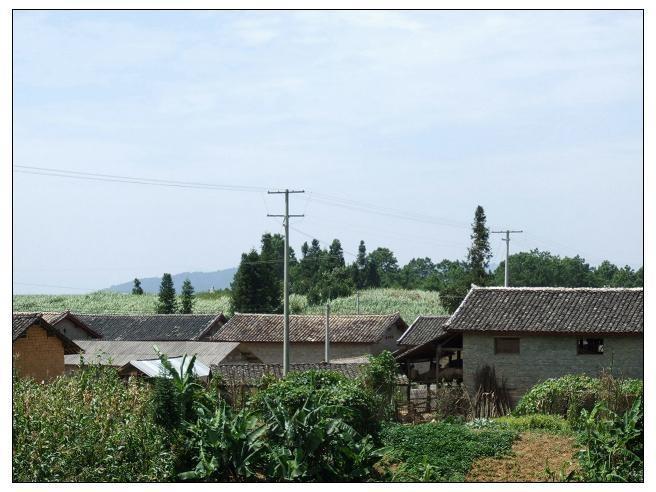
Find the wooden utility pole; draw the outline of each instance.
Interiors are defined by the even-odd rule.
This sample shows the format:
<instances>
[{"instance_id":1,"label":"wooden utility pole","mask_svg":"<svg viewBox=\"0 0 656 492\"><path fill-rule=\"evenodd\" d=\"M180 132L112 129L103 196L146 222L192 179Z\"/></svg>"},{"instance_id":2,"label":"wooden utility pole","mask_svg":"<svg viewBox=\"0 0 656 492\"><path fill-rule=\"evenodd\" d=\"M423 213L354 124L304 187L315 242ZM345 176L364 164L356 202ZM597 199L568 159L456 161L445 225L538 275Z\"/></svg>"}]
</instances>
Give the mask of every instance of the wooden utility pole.
<instances>
[{"instance_id":1,"label":"wooden utility pole","mask_svg":"<svg viewBox=\"0 0 656 492\"><path fill-rule=\"evenodd\" d=\"M288 270L289 248L289 217L304 217L304 215L289 215L289 193L304 193L304 190L290 190L286 189L283 191L268 191L268 194L285 194L285 211L284 215L267 214L268 217L284 217L284 223L285 234L284 243L284 276L283 280L284 296L284 315L283 338L283 376L286 376L289 370L289 283Z\"/></svg>"},{"instance_id":2,"label":"wooden utility pole","mask_svg":"<svg viewBox=\"0 0 656 492\"><path fill-rule=\"evenodd\" d=\"M506 238L501 240L506 241L506 253L504 281L504 287L509 287L509 253L510 233L520 233L524 232L520 230L519 231L515 230L506 230L504 231L491 231L491 233L496 233L505 234Z\"/></svg>"}]
</instances>

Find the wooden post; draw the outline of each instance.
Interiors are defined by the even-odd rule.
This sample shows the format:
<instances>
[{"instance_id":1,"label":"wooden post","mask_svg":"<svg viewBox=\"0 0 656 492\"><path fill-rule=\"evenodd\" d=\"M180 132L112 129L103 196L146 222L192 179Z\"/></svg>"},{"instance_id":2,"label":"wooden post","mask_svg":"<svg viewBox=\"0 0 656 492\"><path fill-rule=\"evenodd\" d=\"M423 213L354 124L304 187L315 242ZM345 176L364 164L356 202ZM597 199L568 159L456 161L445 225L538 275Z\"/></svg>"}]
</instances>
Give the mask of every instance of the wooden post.
<instances>
[{"instance_id":1,"label":"wooden post","mask_svg":"<svg viewBox=\"0 0 656 492\"><path fill-rule=\"evenodd\" d=\"M431 410L431 396L430 389L431 385L430 380L427 382L426 389L427 393L426 402L426 412L430 412Z\"/></svg>"},{"instance_id":2,"label":"wooden post","mask_svg":"<svg viewBox=\"0 0 656 492\"><path fill-rule=\"evenodd\" d=\"M441 355L442 350L442 346L443 345L439 344L436 347L436 360L435 375L435 379L436 383L439 383L439 363Z\"/></svg>"}]
</instances>

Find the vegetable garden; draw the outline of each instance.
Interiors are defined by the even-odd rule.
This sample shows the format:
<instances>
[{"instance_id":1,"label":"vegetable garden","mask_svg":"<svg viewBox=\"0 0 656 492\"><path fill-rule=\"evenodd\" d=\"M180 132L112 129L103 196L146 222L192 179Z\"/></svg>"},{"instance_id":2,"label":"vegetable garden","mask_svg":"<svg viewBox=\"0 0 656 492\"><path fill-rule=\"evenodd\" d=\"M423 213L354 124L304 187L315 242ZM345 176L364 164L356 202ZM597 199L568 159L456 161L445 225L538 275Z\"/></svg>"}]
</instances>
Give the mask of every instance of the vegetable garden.
<instances>
[{"instance_id":1,"label":"vegetable garden","mask_svg":"<svg viewBox=\"0 0 656 492\"><path fill-rule=\"evenodd\" d=\"M643 402L641 381L573 376L543 382L525 395L512 415L494 419L475 419L470 415L449 415L443 405L430 423L404 424L394 422L396 363L388 352L373 358L359 379L349 379L337 373L318 371L291 373L284 379L264 378L259 388L241 409L230 407L218 378L203 386L192 375L192 363L184 374L179 374L163 359L171 378L121 380L113 368L92 365L46 384L13 377L13 481L90 481L158 482L167 481L454 481L490 479L476 463L485 463L486 470L517 455L515 445L530 436L557 442L576 442L580 452L571 455L572 465L566 470L544 468L540 480L613 481L641 481L643 476Z\"/></svg>"}]
</instances>

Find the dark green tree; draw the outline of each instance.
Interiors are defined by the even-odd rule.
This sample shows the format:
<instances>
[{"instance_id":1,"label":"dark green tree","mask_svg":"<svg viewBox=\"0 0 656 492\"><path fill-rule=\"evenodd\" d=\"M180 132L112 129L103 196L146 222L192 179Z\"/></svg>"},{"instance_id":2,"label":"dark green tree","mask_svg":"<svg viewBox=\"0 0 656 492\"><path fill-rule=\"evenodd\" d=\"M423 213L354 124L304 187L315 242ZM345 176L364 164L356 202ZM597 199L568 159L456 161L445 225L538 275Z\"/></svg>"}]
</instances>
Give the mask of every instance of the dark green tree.
<instances>
[{"instance_id":1,"label":"dark green tree","mask_svg":"<svg viewBox=\"0 0 656 492\"><path fill-rule=\"evenodd\" d=\"M365 275L367 275L365 271L367 263L366 247L364 242L365 241L361 240L358 249L358 254L354 264L352 266L352 276L353 282L357 289L361 289L365 287L366 279Z\"/></svg>"},{"instance_id":2,"label":"dark green tree","mask_svg":"<svg viewBox=\"0 0 656 492\"><path fill-rule=\"evenodd\" d=\"M181 307L180 312L183 314L191 314L193 311L193 307L195 300L194 289L188 277L183 283L181 291Z\"/></svg>"},{"instance_id":3,"label":"dark green tree","mask_svg":"<svg viewBox=\"0 0 656 492\"><path fill-rule=\"evenodd\" d=\"M380 277L380 285L383 287L395 287L398 283L399 266L397 260L392 251L387 248L379 247L368 254L368 261L375 263Z\"/></svg>"},{"instance_id":4,"label":"dark green tree","mask_svg":"<svg viewBox=\"0 0 656 492\"><path fill-rule=\"evenodd\" d=\"M331 244L328 250L328 254L327 261L329 270L333 270L335 268L344 267L345 263L342 246L339 239L334 239Z\"/></svg>"},{"instance_id":5,"label":"dark green tree","mask_svg":"<svg viewBox=\"0 0 656 492\"><path fill-rule=\"evenodd\" d=\"M378 266L374 259L368 259L365 267L364 274L364 288L376 288L380 287L381 283L381 279L380 275L378 271Z\"/></svg>"},{"instance_id":6,"label":"dark green tree","mask_svg":"<svg viewBox=\"0 0 656 492\"><path fill-rule=\"evenodd\" d=\"M486 226L486 217L483 207L479 205L475 211L474 223L472 225L472 232L471 237L472 243L468 251L467 258L471 275L472 282L480 286L486 285L488 280L488 268L489 260L492 255L489 240L489 230Z\"/></svg>"},{"instance_id":7,"label":"dark green tree","mask_svg":"<svg viewBox=\"0 0 656 492\"><path fill-rule=\"evenodd\" d=\"M160 284L157 308L157 314L172 314L177 312L177 303L176 294L171 274L169 273L164 273Z\"/></svg>"},{"instance_id":8,"label":"dark green tree","mask_svg":"<svg viewBox=\"0 0 656 492\"><path fill-rule=\"evenodd\" d=\"M427 281L433 276L437 274L436 267L430 258L426 257L424 258L412 258L400 271L398 277L398 282L401 287L407 289L424 289Z\"/></svg>"},{"instance_id":9,"label":"dark green tree","mask_svg":"<svg viewBox=\"0 0 656 492\"><path fill-rule=\"evenodd\" d=\"M132 294L135 295L143 295L143 289L142 289L140 280L136 277L133 282Z\"/></svg>"},{"instance_id":10,"label":"dark green tree","mask_svg":"<svg viewBox=\"0 0 656 492\"><path fill-rule=\"evenodd\" d=\"M242 254L241 262L231 285L231 308L233 312L254 313L277 313L281 311L282 291L282 286L277 277L275 266L269 260L265 259L254 249L247 254Z\"/></svg>"}]
</instances>

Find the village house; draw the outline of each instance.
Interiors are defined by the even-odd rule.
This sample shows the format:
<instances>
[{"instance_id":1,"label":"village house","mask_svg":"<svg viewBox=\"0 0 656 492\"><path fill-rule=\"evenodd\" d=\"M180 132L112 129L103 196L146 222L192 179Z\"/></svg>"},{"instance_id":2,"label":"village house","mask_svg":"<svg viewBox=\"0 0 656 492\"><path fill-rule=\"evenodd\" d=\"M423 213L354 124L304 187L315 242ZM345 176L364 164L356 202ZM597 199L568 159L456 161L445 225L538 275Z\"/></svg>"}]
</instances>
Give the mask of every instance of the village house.
<instances>
[{"instance_id":1,"label":"village house","mask_svg":"<svg viewBox=\"0 0 656 492\"><path fill-rule=\"evenodd\" d=\"M23 377L30 377L38 381L47 380L64 373L64 360L65 354L76 354L80 352L80 347L47 322L41 313L14 313L12 317L12 345L13 367L17 374Z\"/></svg>"},{"instance_id":2,"label":"village house","mask_svg":"<svg viewBox=\"0 0 656 492\"><path fill-rule=\"evenodd\" d=\"M392 352L397 349L396 341L403 333L408 326L398 314L386 315L337 315L329 317L330 337L330 358L337 359L361 356L367 354L377 355L384 350ZM265 314L249 314L237 313L210 339L222 342L238 342L240 351L248 358L268 364L281 362L282 356L283 328L283 315ZM318 363L324 361L324 353L326 317L321 315L289 315L290 363Z\"/></svg>"},{"instance_id":3,"label":"village house","mask_svg":"<svg viewBox=\"0 0 656 492\"><path fill-rule=\"evenodd\" d=\"M462 380L462 361L459 337L445 333L444 325L451 316L443 315L441 316L419 316L397 342L400 348L394 354L404 373L413 381L434 382L445 380Z\"/></svg>"},{"instance_id":4,"label":"village house","mask_svg":"<svg viewBox=\"0 0 656 492\"><path fill-rule=\"evenodd\" d=\"M46 312L42 313L43 318L51 325L67 337L73 340L96 339L102 338L101 334L94 330L78 316L73 314L69 311L61 312Z\"/></svg>"},{"instance_id":5,"label":"village house","mask_svg":"<svg viewBox=\"0 0 656 492\"><path fill-rule=\"evenodd\" d=\"M239 344L232 342L166 341L88 340L77 340L76 343L85 353L65 356L65 362L66 372L72 372L79 368L82 360L88 364L96 364L109 365L120 368L134 360L148 360L157 358L155 347L170 359L186 355L197 357L197 361L209 367L210 365L231 362L246 362L245 358L238 349Z\"/></svg>"},{"instance_id":6,"label":"village house","mask_svg":"<svg viewBox=\"0 0 656 492\"><path fill-rule=\"evenodd\" d=\"M221 327L226 321L225 315L221 314L138 314L134 315L102 314L97 315L81 314L74 315L94 331L101 335L103 340L154 341L208 341Z\"/></svg>"},{"instance_id":7,"label":"village house","mask_svg":"<svg viewBox=\"0 0 656 492\"><path fill-rule=\"evenodd\" d=\"M155 378L159 377L172 378L171 374L167 371L159 358L151 359L131 360L119 368L118 372L121 377L136 377ZM188 370L193 356L168 357L168 361L174 370L179 374L183 374ZM205 364L197 359L195 359L192 371L195 376L202 382L208 382L210 375L210 368Z\"/></svg>"},{"instance_id":8,"label":"village house","mask_svg":"<svg viewBox=\"0 0 656 492\"><path fill-rule=\"evenodd\" d=\"M568 374L584 374L598 376L603 369L610 369L615 375L634 378L643 378L643 351L644 297L642 288L574 288L492 287L484 288L473 286L462 303L444 325L445 335L436 340L437 351L446 336L455 337L454 342L460 347L463 358L463 379L466 386L473 390L476 371L486 365L494 368L498 379L504 379L511 396L515 401L536 383Z\"/></svg>"}]
</instances>

